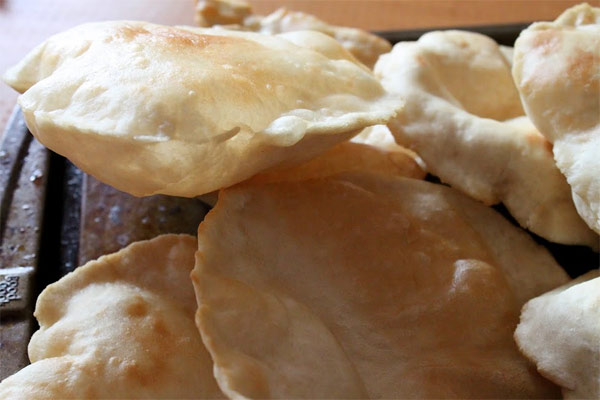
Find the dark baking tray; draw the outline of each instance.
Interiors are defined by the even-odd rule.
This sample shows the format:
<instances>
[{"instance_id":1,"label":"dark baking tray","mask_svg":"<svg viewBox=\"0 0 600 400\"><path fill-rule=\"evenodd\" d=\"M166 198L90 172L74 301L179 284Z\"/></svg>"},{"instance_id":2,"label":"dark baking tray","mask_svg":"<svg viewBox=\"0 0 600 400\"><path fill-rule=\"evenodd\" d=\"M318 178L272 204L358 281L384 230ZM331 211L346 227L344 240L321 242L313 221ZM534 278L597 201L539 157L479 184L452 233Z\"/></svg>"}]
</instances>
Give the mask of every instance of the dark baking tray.
<instances>
[{"instance_id":1,"label":"dark baking tray","mask_svg":"<svg viewBox=\"0 0 600 400\"><path fill-rule=\"evenodd\" d=\"M15 108L0 145L0 381L28 364L26 349L30 336L38 326L32 315L36 297L43 288L87 261L116 250L134 241L146 239L167 232L196 234L196 227L210 208L196 199L186 199L164 196L153 196L141 199L133 197L101 183L83 173L66 159L44 148L29 134L20 111ZM535 240L547 246L560 264L573 276L598 266L599 256L586 247L553 245L534 235ZM521 24L447 28L467 30L486 34L501 44L512 45L519 34L528 24ZM376 32L393 43L418 39L422 34L435 29ZM510 218L501 205L498 210Z\"/></svg>"},{"instance_id":2,"label":"dark baking tray","mask_svg":"<svg viewBox=\"0 0 600 400\"><path fill-rule=\"evenodd\" d=\"M426 28L409 30L393 31L381 31L373 32L394 44L401 41L413 41L417 40L425 33L436 30L462 30L480 33L488 36L494 39L498 44L512 46L521 31L531 24L531 22L523 22L519 23L498 25L492 25L470 26L456 27Z\"/></svg>"}]
</instances>

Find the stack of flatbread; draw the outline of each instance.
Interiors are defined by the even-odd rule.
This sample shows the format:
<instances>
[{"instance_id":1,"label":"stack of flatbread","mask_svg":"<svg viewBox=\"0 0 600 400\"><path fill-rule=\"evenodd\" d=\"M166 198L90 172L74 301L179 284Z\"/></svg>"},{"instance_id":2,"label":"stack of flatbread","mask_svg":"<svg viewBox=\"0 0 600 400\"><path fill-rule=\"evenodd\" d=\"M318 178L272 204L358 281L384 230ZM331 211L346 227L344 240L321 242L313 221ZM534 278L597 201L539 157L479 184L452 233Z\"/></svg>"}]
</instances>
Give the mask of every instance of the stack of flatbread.
<instances>
[{"instance_id":1,"label":"stack of flatbread","mask_svg":"<svg viewBox=\"0 0 600 400\"><path fill-rule=\"evenodd\" d=\"M280 10L266 17L253 15L249 4L236 0L206 0L197 3L197 19L203 27L168 27L143 22L121 21L86 24L47 39L3 77L21 94L19 102L32 135L95 177L133 195L212 196L215 206L198 228L198 236L165 235L137 243L85 265L47 287L38 298L35 315L41 325L29 344L30 365L0 383L0 399L91 398L526 398L599 397L600 342L598 273L572 280L552 256L521 227L554 242L598 248L598 175L592 156L598 125L588 100L598 91L598 64L572 61L576 51L584 61L597 56L599 11L584 4L569 10L553 24L535 24L522 34L513 53L482 35L457 31L433 32L391 48L371 35L355 29L331 26L311 16ZM488 206L502 202L521 228ZM535 72L556 63L546 79ZM423 180L428 172L450 186ZM564 66L578 73L556 78ZM551 43L561 51L545 51Z\"/></svg>"},{"instance_id":2,"label":"stack of flatbread","mask_svg":"<svg viewBox=\"0 0 600 400\"><path fill-rule=\"evenodd\" d=\"M566 244L582 244L598 248L598 236L582 219L574 206L569 185L554 161L552 144L539 132L524 113L517 89L512 81L511 67L500 48L491 38L475 33L455 31L425 33L417 42L405 42L397 44L391 53L383 55L374 69L388 91L401 95L407 104L404 111L391 121L390 129L399 143L412 149L420 155L431 172L445 182L474 198L490 205L502 202L521 226L551 241Z\"/></svg>"}]
</instances>

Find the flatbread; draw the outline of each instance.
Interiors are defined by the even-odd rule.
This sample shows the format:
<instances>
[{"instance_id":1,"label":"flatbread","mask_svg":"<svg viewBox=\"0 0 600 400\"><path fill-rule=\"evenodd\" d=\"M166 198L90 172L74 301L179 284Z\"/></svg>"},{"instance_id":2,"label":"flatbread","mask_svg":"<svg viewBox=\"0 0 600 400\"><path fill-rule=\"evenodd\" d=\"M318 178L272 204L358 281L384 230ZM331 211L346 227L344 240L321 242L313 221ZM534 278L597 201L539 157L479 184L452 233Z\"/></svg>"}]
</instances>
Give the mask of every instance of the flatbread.
<instances>
[{"instance_id":1,"label":"flatbread","mask_svg":"<svg viewBox=\"0 0 600 400\"><path fill-rule=\"evenodd\" d=\"M85 24L51 38L35 49L5 76L6 81L18 90L26 90L19 99L29 130L46 146L67 157L82 169L105 183L136 196L144 196L158 193L187 197L203 194L240 182L263 170L284 163L296 163L311 158L358 133L365 127L386 122L402 107L390 97L367 69L347 60L333 60L316 51L298 46L282 38L248 32L168 27L141 22L118 21Z\"/></svg>"},{"instance_id":2,"label":"flatbread","mask_svg":"<svg viewBox=\"0 0 600 400\"><path fill-rule=\"evenodd\" d=\"M562 387L563 397L569 399L600 399L600 272L596 270L588 273L559 288L529 301L522 310L521 321L515 332L515 338L522 352L536 364L540 373Z\"/></svg>"},{"instance_id":3,"label":"flatbread","mask_svg":"<svg viewBox=\"0 0 600 400\"><path fill-rule=\"evenodd\" d=\"M216 25L242 24L245 18L252 14L252 7L248 2L241 0L196 0L194 19L197 24L202 27L210 27Z\"/></svg>"},{"instance_id":4,"label":"flatbread","mask_svg":"<svg viewBox=\"0 0 600 400\"><path fill-rule=\"evenodd\" d=\"M151 240L135 243L118 252L88 263L46 288L38 297L35 314L41 327L33 336L29 345L29 356L32 364L0 383L0 399L24 399L127 398L131 399L184 398L223 398L212 375L212 362L203 345L193 320L196 304L189 276L197 246L195 237L185 235L164 235Z\"/></svg>"},{"instance_id":5,"label":"flatbread","mask_svg":"<svg viewBox=\"0 0 600 400\"><path fill-rule=\"evenodd\" d=\"M524 115L518 93L512 81L509 64L500 48L492 39L476 33L457 31L439 31L425 34L417 42L399 42L390 53L382 56L374 69L386 89L405 99L405 110L388 124L398 143L415 151L424 161L429 171L446 183L489 205L502 202L520 225L550 241L565 244L578 244L598 248L598 235L591 231L575 210L568 183L555 164L550 143L541 135Z\"/></svg>"},{"instance_id":6,"label":"flatbread","mask_svg":"<svg viewBox=\"0 0 600 400\"><path fill-rule=\"evenodd\" d=\"M391 45L388 41L378 36L360 29L331 25L310 14L281 8L266 16L252 14L250 4L244 1L234 0L196 0L195 22L204 27L222 25L226 29L238 29L247 30L269 34L308 30L321 32L339 41L347 50L368 67L372 68L380 55L390 51Z\"/></svg>"},{"instance_id":7,"label":"flatbread","mask_svg":"<svg viewBox=\"0 0 600 400\"><path fill-rule=\"evenodd\" d=\"M418 179L424 179L426 174L419 163L418 158L412 151L396 144L386 125L377 125L367 128L350 140L339 144L317 157L297 166L275 169L261 173L252 178L252 182L261 183L299 181L332 176L344 172L367 172L378 173L391 176L400 176Z\"/></svg>"},{"instance_id":8,"label":"flatbread","mask_svg":"<svg viewBox=\"0 0 600 400\"><path fill-rule=\"evenodd\" d=\"M346 174L337 177L293 183L258 185L245 184L221 191L219 201L199 227L199 248L192 277L198 301L197 325L215 364L215 376L223 393L232 398L490 398L557 397L557 388L542 378L518 351L512 337L522 303L534 296L569 280L565 274L545 250L495 212L450 188L423 181L369 174Z\"/></svg>"},{"instance_id":9,"label":"flatbread","mask_svg":"<svg viewBox=\"0 0 600 400\"><path fill-rule=\"evenodd\" d=\"M300 181L311 179L322 178L345 172L364 172L377 173L392 176L401 176L416 179L424 179L426 175L422 160L413 152L397 144L388 128L384 125L376 125L365 129L349 141L340 143L321 155L299 165L285 168L275 168L256 175L249 180L254 183L266 183ZM218 199L218 193L214 192L198 197L205 203L214 207Z\"/></svg>"},{"instance_id":10,"label":"flatbread","mask_svg":"<svg viewBox=\"0 0 600 400\"><path fill-rule=\"evenodd\" d=\"M365 69L370 70L364 65L358 59L345 49L338 41L331 37L318 31L302 30L303 31L297 30L276 34L275 36L285 39L299 46L311 49L320 53L333 60L346 60L352 62Z\"/></svg>"},{"instance_id":11,"label":"flatbread","mask_svg":"<svg viewBox=\"0 0 600 400\"><path fill-rule=\"evenodd\" d=\"M600 233L600 136L600 9L582 3L565 11L556 21L535 23L521 33L515 44L513 75L527 113L540 132L553 143L554 158L558 167L565 176L571 187L573 199L578 212L594 232Z\"/></svg>"}]
</instances>

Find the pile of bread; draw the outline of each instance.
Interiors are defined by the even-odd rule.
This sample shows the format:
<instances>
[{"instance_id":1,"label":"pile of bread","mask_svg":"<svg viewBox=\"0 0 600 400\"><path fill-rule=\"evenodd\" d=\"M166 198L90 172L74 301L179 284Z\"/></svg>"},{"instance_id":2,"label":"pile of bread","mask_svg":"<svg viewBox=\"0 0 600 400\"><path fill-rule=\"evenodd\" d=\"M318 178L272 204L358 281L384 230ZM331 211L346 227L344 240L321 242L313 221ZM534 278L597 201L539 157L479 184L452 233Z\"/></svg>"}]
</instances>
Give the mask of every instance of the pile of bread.
<instances>
[{"instance_id":1,"label":"pile of bread","mask_svg":"<svg viewBox=\"0 0 600 400\"><path fill-rule=\"evenodd\" d=\"M196 20L205 27L171 27L127 21L86 24L49 38L3 77L20 93L19 102L30 130L38 140L100 180L133 195L215 196L217 203L198 228L198 236L168 235L137 243L85 265L46 288L38 298L35 315L41 325L28 346L32 364L0 383L1 399L80 398L552 398L600 398L600 279L597 268L572 281L544 247L489 206L502 202L520 226L552 242L598 248L600 228L600 9L584 4L568 9L554 22L535 23L522 32L513 49L502 47L483 35L459 31L438 31L392 47L384 40L356 29L333 27L309 15L282 10L265 17L253 15L249 5L238 0L199 0ZM445 185L424 181L427 172L438 177Z\"/></svg>"}]
</instances>

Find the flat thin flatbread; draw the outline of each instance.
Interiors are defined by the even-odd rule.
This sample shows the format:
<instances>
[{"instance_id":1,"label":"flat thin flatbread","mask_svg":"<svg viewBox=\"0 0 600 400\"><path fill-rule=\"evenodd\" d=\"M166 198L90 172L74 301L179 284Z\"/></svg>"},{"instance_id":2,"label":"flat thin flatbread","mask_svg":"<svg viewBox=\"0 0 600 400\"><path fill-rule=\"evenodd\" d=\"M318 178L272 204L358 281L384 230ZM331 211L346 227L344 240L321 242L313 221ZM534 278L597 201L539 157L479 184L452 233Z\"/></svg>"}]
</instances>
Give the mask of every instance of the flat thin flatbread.
<instances>
[{"instance_id":1,"label":"flat thin flatbread","mask_svg":"<svg viewBox=\"0 0 600 400\"><path fill-rule=\"evenodd\" d=\"M517 349L512 336L522 304L530 298L567 281L567 276L546 251L492 210L450 188L418 180L367 174L348 174L332 178L300 182L263 185L246 184L222 191L218 203L199 227L199 249L192 277L199 305L197 324L215 364L215 375L221 389L231 398L492 398L558 397L558 389L539 376Z\"/></svg>"},{"instance_id":2,"label":"flat thin flatbread","mask_svg":"<svg viewBox=\"0 0 600 400\"><path fill-rule=\"evenodd\" d=\"M88 263L46 288L38 297L35 314L41 327L33 336L29 345L29 354L32 364L0 383L0 399L37 399L116 398L144 399L222 398L212 372L212 363L194 324L196 304L189 274L193 266L197 243L194 237L186 235L163 235L151 240L134 243L118 252Z\"/></svg>"}]
</instances>

